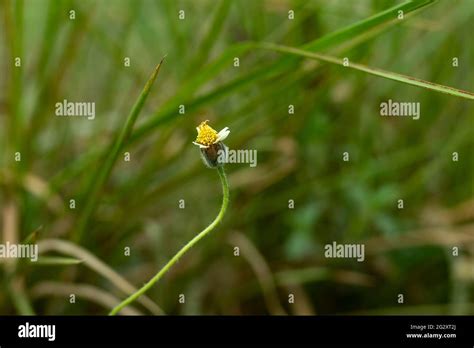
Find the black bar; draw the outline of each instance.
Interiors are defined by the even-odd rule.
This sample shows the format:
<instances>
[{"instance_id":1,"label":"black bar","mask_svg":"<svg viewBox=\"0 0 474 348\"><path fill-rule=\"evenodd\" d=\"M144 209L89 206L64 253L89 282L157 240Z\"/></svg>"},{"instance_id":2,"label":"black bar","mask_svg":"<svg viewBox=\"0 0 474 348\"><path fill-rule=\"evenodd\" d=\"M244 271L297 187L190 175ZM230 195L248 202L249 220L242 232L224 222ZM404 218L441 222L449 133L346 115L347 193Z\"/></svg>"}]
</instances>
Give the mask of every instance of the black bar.
<instances>
[{"instance_id":1,"label":"black bar","mask_svg":"<svg viewBox=\"0 0 474 348\"><path fill-rule=\"evenodd\" d=\"M148 344L216 344L220 345L235 344L280 344L291 346L298 344L323 344L327 345L340 344L348 345L381 344L421 346L474 347L474 317L470 316L302 316L295 317L285 316L165 316L122 317L92 316L87 317L71 316L0 316L0 348L16 346L39 345L52 346L76 344L83 345L118 345L138 346ZM19 327L28 323L30 330L33 325L55 324L55 340L50 342L47 338L19 337ZM456 337L435 338L431 337L417 338L409 338L406 334L455 334Z\"/></svg>"}]
</instances>

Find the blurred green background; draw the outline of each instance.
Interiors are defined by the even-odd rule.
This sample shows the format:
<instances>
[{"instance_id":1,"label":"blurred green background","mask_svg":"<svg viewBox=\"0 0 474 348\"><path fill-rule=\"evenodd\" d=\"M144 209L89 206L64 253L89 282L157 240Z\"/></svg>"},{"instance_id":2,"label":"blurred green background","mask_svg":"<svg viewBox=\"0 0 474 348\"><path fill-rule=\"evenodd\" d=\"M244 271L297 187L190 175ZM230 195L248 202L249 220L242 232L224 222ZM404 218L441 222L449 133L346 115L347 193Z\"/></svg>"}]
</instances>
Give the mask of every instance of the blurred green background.
<instances>
[{"instance_id":1,"label":"blurred green background","mask_svg":"<svg viewBox=\"0 0 474 348\"><path fill-rule=\"evenodd\" d=\"M474 6L472 0L436 1L398 20L392 16L373 27L350 28L341 40L331 40L331 34L405 2L377 0L327 1L244 0L226 1L105 0L95 1L0 0L0 221L2 241L40 243L40 262L0 260L0 314L104 314L129 292L147 282L186 242L213 220L220 206L221 190L216 171L205 168L194 145L197 125L206 118L217 131L228 125L231 131L226 143L232 149L257 149L259 165L227 164L231 192L230 205L222 224L192 250L143 298L129 307L125 314L449 314L474 314L474 279L473 116L472 101L380 78L338 66L259 49L259 41L297 47L330 37L319 51L359 63L470 91L474 90L472 75ZM168 55L130 137L120 154L82 231L78 225L109 147L120 132L135 101L153 69L164 55ZM421 103L421 119L380 117L380 103L389 100ZM95 102L96 119L55 117L55 103L64 101ZM324 258L325 243L364 243L366 260ZM341 160L345 151L351 155L348 163ZM397 209L398 199L404 199L404 209ZM21 57L21 67L15 67L15 57ZM288 114L288 105L294 105L295 114ZM404 294L404 304L398 303L398 294ZM15 152L21 152L21 161L15 161ZM124 161L124 152L129 152L131 161ZM459 161L452 161L453 151L458 153ZM179 303L179 294L185 294L185 303ZM453 68L453 57L458 57L459 65Z\"/></svg>"}]
</instances>

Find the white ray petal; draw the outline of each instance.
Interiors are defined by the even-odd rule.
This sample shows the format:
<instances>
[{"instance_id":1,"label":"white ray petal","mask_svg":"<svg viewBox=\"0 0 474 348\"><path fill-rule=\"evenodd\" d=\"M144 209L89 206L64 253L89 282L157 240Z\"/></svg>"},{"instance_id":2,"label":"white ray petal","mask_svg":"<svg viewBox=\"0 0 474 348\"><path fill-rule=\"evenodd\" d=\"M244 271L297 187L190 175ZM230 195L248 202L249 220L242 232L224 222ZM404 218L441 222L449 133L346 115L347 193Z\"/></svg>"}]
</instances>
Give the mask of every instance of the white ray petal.
<instances>
[{"instance_id":1,"label":"white ray petal","mask_svg":"<svg viewBox=\"0 0 474 348\"><path fill-rule=\"evenodd\" d=\"M210 146L208 146L194 142L193 143L193 144L199 146L201 148L207 148Z\"/></svg>"},{"instance_id":2,"label":"white ray petal","mask_svg":"<svg viewBox=\"0 0 474 348\"><path fill-rule=\"evenodd\" d=\"M228 134L229 136L230 131L228 127L226 127L220 131L217 135L216 143L217 142L222 141L227 138Z\"/></svg>"}]
</instances>

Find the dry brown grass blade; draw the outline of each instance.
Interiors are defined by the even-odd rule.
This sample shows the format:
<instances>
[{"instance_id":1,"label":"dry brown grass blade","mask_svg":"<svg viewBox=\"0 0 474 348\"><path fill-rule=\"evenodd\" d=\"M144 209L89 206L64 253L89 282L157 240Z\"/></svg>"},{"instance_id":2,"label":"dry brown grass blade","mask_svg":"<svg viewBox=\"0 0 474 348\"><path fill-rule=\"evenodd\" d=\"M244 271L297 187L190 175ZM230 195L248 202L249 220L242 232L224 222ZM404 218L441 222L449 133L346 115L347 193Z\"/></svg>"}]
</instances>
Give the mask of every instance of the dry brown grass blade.
<instances>
[{"instance_id":1,"label":"dry brown grass blade","mask_svg":"<svg viewBox=\"0 0 474 348\"><path fill-rule=\"evenodd\" d=\"M48 251L56 251L76 258L82 260L85 265L94 271L100 274L107 279L125 294L132 293L136 291L135 287L119 274L94 255L83 248L78 246L71 242L57 239L48 239L38 242L40 255ZM142 296L138 301L154 314L164 314L163 310L157 305L147 296Z\"/></svg>"},{"instance_id":2,"label":"dry brown grass blade","mask_svg":"<svg viewBox=\"0 0 474 348\"><path fill-rule=\"evenodd\" d=\"M287 314L281 305L271 271L268 265L263 257L260 253L247 237L241 233L235 231L229 238L229 243L234 246L238 246L242 255L249 263L255 273L263 291L263 295L269 312L273 315L282 315Z\"/></svg>"},{"instance_id":3,"label":"dry brown grass blade","mask_svg":"<svg viewBox=\"0 0 474 348\"><path fill-rule=\"evenodd\" d=\"M47 297L52 296L69 296L73 294L78 297L89 300L101 305L105 308L110 309L120 302L120 299L99 288L86 284L72 284L50 281L47 281L36 284L30 291L33 298ZM129 306L123 310L121 314L126 315L144 315L140 311L130 306Z\"/></svg>"},{"instance_id":4,"label":"dry brown grass blade","mask_svg":"<svg viewBox=\"0 0 474 348\"><path fill-rule=\"evenodd\" d=\"M365 242L367 253L372 254L389 251L395 249L427 245L452 246L457 246L474 243L474 224L465 225L455 227L449 226L441 227L425 228L406 232L402 235L396 238L378 237L371 238Z\"/></svg>"}]
</instances>

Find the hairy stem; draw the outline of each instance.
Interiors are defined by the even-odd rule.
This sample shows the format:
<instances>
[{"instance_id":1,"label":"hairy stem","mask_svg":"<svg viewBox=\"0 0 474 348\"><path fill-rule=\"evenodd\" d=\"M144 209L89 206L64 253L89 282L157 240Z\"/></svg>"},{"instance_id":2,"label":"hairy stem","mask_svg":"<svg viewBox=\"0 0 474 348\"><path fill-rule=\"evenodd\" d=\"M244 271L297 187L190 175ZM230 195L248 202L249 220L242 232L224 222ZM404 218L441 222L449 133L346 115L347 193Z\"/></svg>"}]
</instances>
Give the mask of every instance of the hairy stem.
<instances>
[{"instance_id":1,"label":"hairy stem","mask_svg":"<svg viewBox=\"0 0 474 348\"><path fill-rule=\"evenodd\" d=\"M217 170L222 183L223 197L221 208L216 218L202 231L198 234L179 250L158 273L141 288L123 301L114 308L112 310L108 315L115 315L122 309L137 299L147 291L166 274L175 263L188 251L196 244L216 227L222 219L228 206L229 198L229 188L227 178L225 173L223 167L218 167Z\"/></svg>"}]
</instances>

